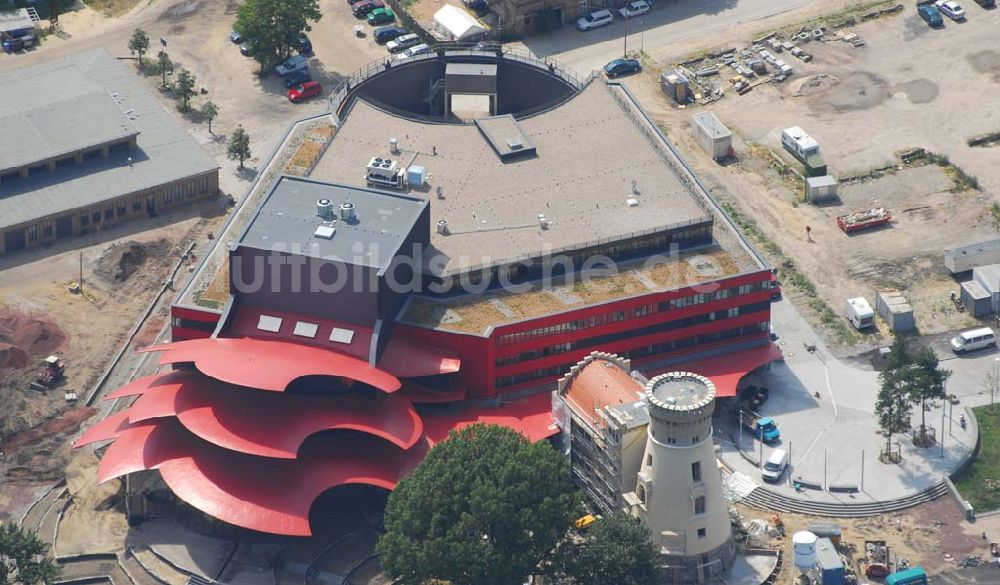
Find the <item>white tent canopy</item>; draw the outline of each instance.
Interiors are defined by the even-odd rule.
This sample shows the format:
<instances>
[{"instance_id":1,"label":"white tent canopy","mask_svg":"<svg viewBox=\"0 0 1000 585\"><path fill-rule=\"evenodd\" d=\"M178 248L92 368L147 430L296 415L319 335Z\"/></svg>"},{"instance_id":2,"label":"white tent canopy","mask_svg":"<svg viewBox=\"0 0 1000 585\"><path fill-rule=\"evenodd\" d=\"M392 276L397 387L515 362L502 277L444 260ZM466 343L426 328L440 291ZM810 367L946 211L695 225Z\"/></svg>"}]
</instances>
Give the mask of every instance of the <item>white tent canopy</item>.
<instances>
[{"instance_id":1,"label":"white tent canopy","mask_svg":"<svg viewBox=\"0 0 1000 585\"><path fill-rule=\"evenodd\" d=\"M434 22L433 27L435 33L447 41L457 41L471 39L486 32L486 30L474 17L464 10L451 4L446 4L436 12L433 18Z\"/></svg>"}]
</instances>

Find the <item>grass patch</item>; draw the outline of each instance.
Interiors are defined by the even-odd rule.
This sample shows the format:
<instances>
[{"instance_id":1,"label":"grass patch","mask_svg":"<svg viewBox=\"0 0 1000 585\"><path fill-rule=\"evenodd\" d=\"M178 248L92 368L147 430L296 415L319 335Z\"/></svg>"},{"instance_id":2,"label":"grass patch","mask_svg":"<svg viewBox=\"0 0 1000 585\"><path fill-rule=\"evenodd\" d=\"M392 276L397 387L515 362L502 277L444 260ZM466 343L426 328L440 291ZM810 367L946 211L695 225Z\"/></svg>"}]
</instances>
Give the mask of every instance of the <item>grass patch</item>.
<instances>
[{"instance_id":1,"label":"grass patch","mask_svg":"<svg viewBox=\"0 0 1000 585\"><path fill-rule=\"evenodd\" d=\"M966 500L972 505L977 512L982 512L1000 509L1000 404L977 407L973 410L979 425L981 447L978 456L967 469L954 479L955 486Z\"/></svg>"},{"instance_id":2,"label":"grass patch","mask_svg":"<svg viewBox=\"0 0 1000 585\"><path fill-rule=\"evenodd\" d=\"M952 180L953 186L949 191L953 193L959 193L971 190L982 191L981 187L977 177L967 173L959 166L951 162L947 156L928 151L919 156L904 162L910 166L918 166L928 164L934 164L942 168L947 176Z\"/></svg>"},{"instance_id":3,"label":"grass patch","mask_svg":"<svg viewBox=\"0 0 1000 585\"><path fill-rule=\"evenodd\" d=\"M722 207L745 235L781 266L779 275L782 280L804 296L808 309L830 334L836 344L851 345L857 341L857 335L833 309L819 295L815 286L807 276L797 270L794 264L781 249L764 235L753 220L745 216L729 202L721 202Z\"/></svg>"},{"instance_id":4,"label":"grass patch","mask_svg":"<svg viewBox=\"0 0 1000 585\"><path fill-rule=\"evenodd\" d=\"M140 0L86 0L85 4L90 8L101 13L107 17L116 17L121 16L127 13L138 4Z\"/></svg>"}]
</instances>

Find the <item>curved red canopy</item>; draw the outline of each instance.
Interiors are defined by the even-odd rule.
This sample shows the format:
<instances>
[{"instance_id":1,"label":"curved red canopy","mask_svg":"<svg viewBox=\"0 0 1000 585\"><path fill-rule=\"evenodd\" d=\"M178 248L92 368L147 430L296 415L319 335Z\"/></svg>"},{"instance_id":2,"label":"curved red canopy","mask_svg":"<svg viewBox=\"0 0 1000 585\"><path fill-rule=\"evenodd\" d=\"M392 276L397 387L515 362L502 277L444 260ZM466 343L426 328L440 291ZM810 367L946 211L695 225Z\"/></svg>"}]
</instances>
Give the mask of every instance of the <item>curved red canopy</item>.
<instances>
[{"instance_id":1,"label":"curved red canopy","mask_svg":"<svg viewBox=\"0 0 1000 585\"><path fill-rule=\"evenodd\" d=\"M179 386L192 380L202 380L206 377L197 371L189 369L180 369L160 374L156 374L135 379L129 383L105 395L104 400L112 400L124 397L144 394L151 389L174 385Z\"/></svg>"},{"instance_id":2,"label":"curved red canopy","mask_svg":"<svg viewBox=\"0 0 1000 585\"><path fill-rule=\"evenodd\" d=\"M407 450L418 442L423 434L423 423L410 401L401 395L384 395L382 399L353 396L321 396L273 393L235 386L192 372L182 377L173 372L162 376L172 378L169 383L157 384L155 376L147 378L146 388L129 409L115 416L118 423L101 422L88 431L98 437L87 442L113 438L111 426L118 432L122 415L127 415L127 423L135 424L150 419L175 416L192 433L207 441L231 450L259 456L294 459L303 442L312 434L335 429L354 430L379 437Z\"/></svg>"},{"instance_id":3,"label":"curved red canopy","mask_svg":"<svg viewBox=\"0 0 1000 585\"><path fill-rule=\"evenodd\" d=\"M98 478L101 482L143 469L158 469L170 489L182 500L213 517L241 527L270 533L297 536L310 536L309 513L313 501L329 488L347 484L366 484L392 490L401 476L413 468L426 452L425 442L405 452L377 438L361 435L318 438L306 445L297 460L265 458L231 452L201 440L187 431L174 419L166 418L140 423L124 431L108 449L99 467Z\"/></svg>"},{"instance_id":4,"label":"curved red canopy","mask_svg":"<svg viewBox=\"0 0 1000 585\"><path fill-rule=\"evenodd\" d=\"M408 337L404 334L397 333L391 336L386 348L377 364L379 368L401 378L428 376L458 372L462 363L457 355L428 345Z\"/></svg>"},{"instance_id":5,"label":"curved red canopy","mask_svg":"<svg viewBox=\"0 0 1000 585\"><path fill-rule=\"evenodd\" d=\"M100 421L92 425L79 437L73 442L73 447L78 448L93 443L112 439L118 437L122 431L126 430L129 426L129 412L127 410L112 414Z\"/></svg>"},{"instance_id":6,"label":"curved red canopy","mask_svg":"<svg viewBox=\"0 0 1000 585\"><path fill-rule=\"evenodd\" d=\"M325 349L287 341L246 338L208 338L175 342L143 349L139 352L163 352L160 361L161 365L193 362L198 370L206 375L232 384L283 393L291 382L301 377L322 375L346 378L365 383L388 393L394 392L401 387L400 381L394 376L371 366L364 360Z\"/></svg>"}]
</instances>

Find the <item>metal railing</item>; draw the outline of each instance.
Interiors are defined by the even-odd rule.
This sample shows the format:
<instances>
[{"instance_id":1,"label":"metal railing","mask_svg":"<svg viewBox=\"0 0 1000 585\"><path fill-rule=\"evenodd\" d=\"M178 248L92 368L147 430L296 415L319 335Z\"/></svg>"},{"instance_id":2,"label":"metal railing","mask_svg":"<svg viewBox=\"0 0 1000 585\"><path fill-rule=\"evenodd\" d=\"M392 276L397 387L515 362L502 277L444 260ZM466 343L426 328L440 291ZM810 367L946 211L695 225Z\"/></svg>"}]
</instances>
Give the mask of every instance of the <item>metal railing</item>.
<instances>
[{"instance_id":1,"label":"metal railing","mask_svg":"<svg viewBox=\"0 0 1000 585\"><path fill-rule=\"evenodd\" d=\"M398 60L394 54L385 59L370 62L354 72L333 91L328 100L328 111L340 121L341 111L353 91L365 82L394 68L421 61L465 57L488 58L497 58L497 49L481 48L476 44L446 43L432 46L430 52L408 58L403 61ZM581 90L594 79L592 75L581 76L574 71L552 60L538 58L525 51L501 48L499 58L535 67L557 76L577 91Z\"/></svg>"}]
</instances>

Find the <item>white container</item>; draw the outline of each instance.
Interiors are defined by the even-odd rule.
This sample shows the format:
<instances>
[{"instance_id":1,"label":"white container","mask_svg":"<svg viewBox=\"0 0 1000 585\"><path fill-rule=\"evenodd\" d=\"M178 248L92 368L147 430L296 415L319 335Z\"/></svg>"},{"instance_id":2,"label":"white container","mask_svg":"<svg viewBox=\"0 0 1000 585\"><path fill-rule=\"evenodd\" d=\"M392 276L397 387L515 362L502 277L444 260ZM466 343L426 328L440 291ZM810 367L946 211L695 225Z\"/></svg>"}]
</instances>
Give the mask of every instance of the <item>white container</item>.
<instances>
[{"instance_id":1,"label":"white container","mask_svg":"<svg viewBox=\"0 0 1000 585\"><path fill-rule=\"evenodd\" d=\"M797 569L804 572L812 569L816 563L816 550L817 536L811 532L807 531L801 531L793 534L792 538L794 554L794 564Z\"/></svg>"}]
</instances>

